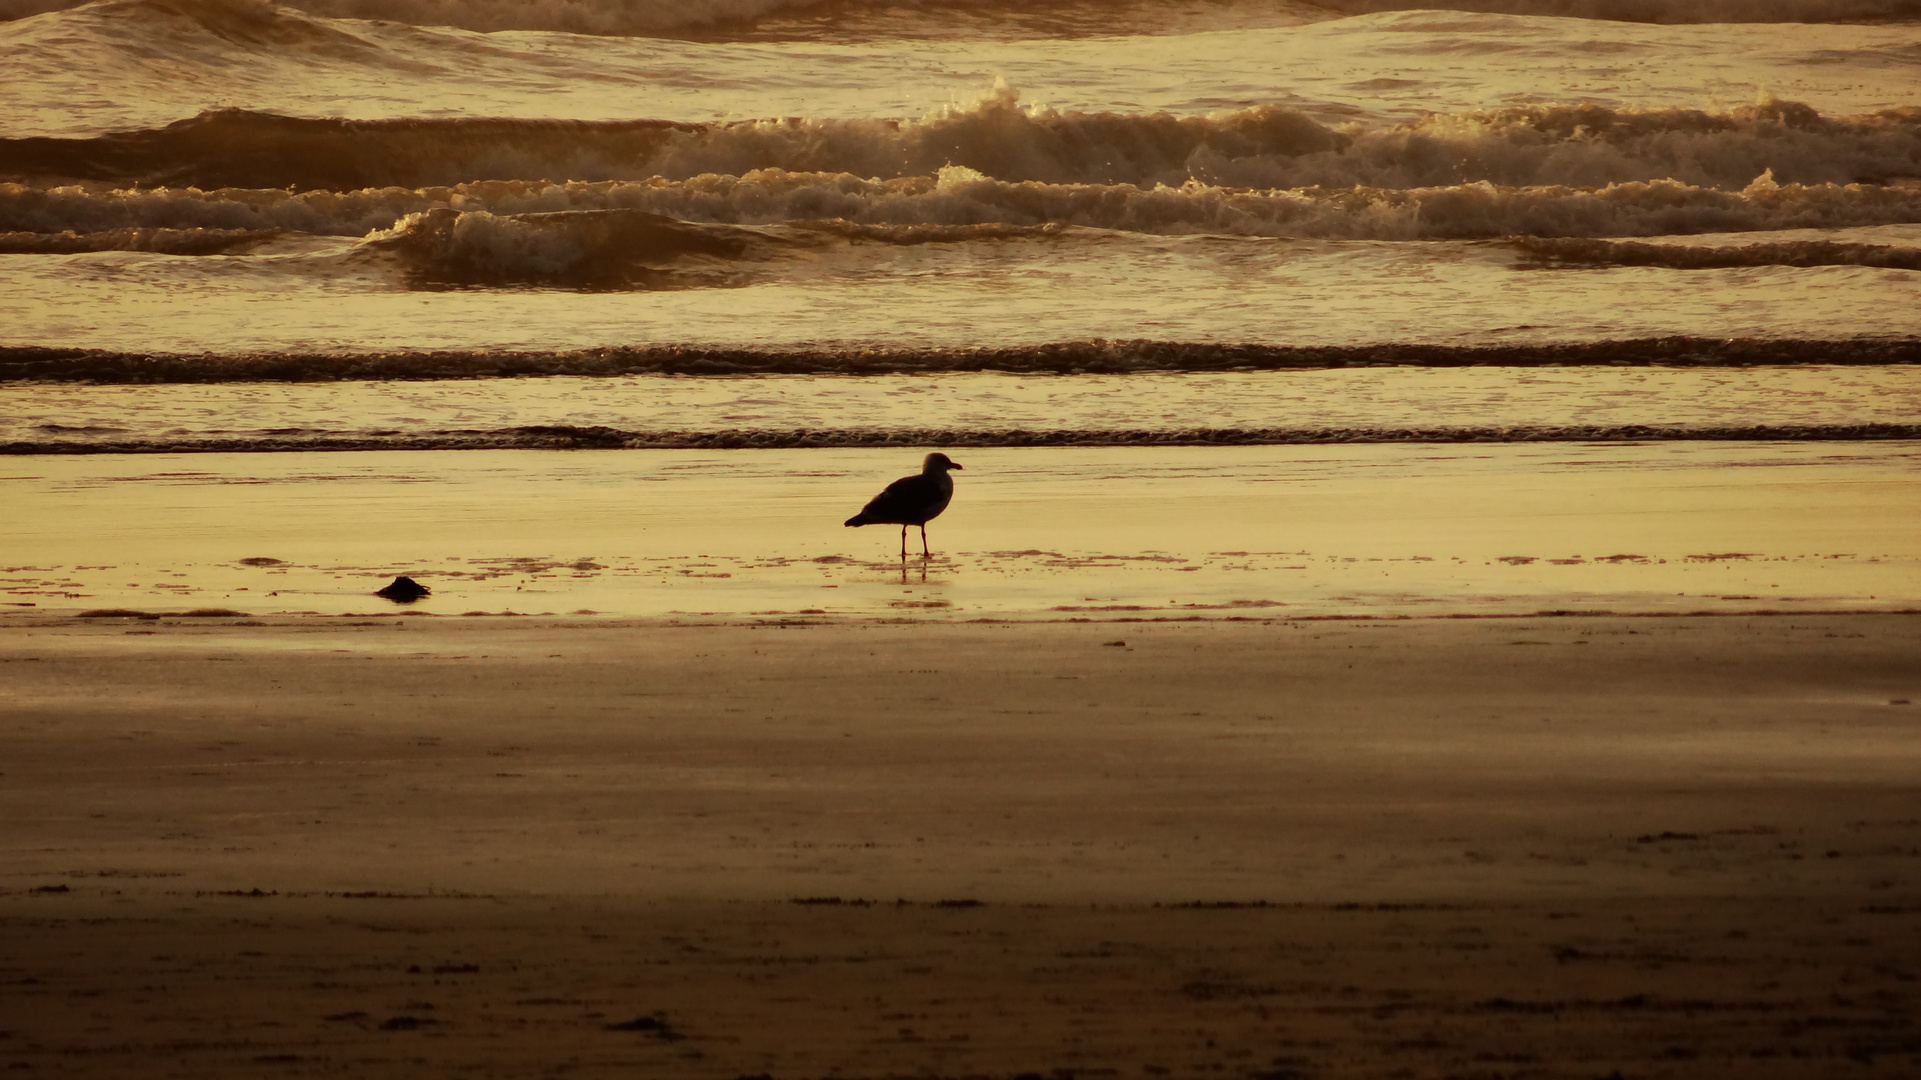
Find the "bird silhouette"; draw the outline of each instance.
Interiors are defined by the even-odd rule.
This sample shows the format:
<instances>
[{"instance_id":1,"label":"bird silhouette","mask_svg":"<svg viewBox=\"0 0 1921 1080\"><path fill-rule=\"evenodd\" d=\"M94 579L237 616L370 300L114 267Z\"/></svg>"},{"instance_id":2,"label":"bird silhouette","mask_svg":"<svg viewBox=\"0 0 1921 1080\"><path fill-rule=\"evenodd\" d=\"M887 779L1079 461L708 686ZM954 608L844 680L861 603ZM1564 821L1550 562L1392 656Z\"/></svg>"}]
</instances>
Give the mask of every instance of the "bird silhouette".
<instances>
[{"instance_id":1,"label":"bird silhouette","mask_svg":"<svg viewBox=\"0 0 1921 1080\"><path fill-rule=\"evenodd\" d=\"M952 498L953 483L948 471L963 469L942 453L936 452L926 456L921 474L904 477L890 484L858 513L844 523L848 528L871 524L897 524L901 526L901 558L906 558L906 531L908 526L918 526L921 531L924 557L930 554L926 537L925 523L943 512Z\"/></svg>"}]
</instances>

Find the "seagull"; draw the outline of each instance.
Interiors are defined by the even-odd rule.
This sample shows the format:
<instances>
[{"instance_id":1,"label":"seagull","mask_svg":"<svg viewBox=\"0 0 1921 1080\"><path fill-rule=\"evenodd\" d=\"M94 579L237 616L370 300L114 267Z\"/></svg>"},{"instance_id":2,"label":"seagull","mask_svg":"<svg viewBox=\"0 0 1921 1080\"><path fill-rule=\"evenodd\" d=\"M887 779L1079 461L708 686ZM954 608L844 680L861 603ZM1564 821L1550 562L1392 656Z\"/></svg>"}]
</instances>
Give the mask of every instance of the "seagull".
<instances>
[{"instance_id":1,"label":"seagull","mask_svg":"<svg viewBox=\"0 0 1921 1080\"><path fill-rule=\"evenodd\" d=\"M871 524L901 524L901 557L906 558L906 530L909 525L920 527L924 556L929 555L924 524L943 512L951 500L954 485L948 471L963 469L942 453L936 452L926 456L921 474L901 478L890 484L858 513L844 523L848 528Z\"/></svg>"}]
</instances>

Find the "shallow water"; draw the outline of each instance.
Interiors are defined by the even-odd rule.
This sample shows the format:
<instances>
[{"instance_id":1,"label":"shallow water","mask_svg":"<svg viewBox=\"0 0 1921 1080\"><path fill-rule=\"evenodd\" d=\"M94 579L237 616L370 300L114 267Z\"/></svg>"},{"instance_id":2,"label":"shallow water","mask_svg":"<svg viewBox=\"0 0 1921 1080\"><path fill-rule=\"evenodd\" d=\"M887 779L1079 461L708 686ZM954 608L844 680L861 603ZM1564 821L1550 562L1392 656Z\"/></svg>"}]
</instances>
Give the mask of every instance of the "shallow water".
<instances>
[{"instance_id":1,"label":"shallow water","mask_svg":"<svg viewBox=\"0 0 1921 1080\"><path fill-rule=\"evenodd\" d=\"M952 447L1052 439L1085 443L1408 441L1441 437L1505 440L1592 439L1598 431L1649 437L1702 437L1762 429L1793 437L1846 437L1875 426L1921 432L1921 365L1890 366L1471 368L1384 367L1242 372L1043 375L967 371L867 378L809 375L502 379L102 386L43 382L0 390L0 448L16 452L208 449L393 448L550 446L570 438L591 445L685 445L725 438L749 446L820 446L918 442Z\"/></svg>"},{"instance_id":2,"label":"shallow water","mask_svg":"<svg viewBox=\"0 0 1921 1080\"><path fill-rule=\"evenodd\" d=\"M637 451L90 456L13 458L0 487L13 513L0 531L9 562L0 578L9 609L24 615L106 609L346 614L589 613L612 617L789 617L1074 618L1495 614L1577 609L1651 613L1907 609L1921 605L1921 452L1915 445L1643 444L974 450L962 456L954 507L928 528L934 557L898 559L896 528L843 529L838 523L903 468L901 453L845 450ZM400 573L434 589L429 599L403 607L370 595Z\"/></svg>"}]
</instances>

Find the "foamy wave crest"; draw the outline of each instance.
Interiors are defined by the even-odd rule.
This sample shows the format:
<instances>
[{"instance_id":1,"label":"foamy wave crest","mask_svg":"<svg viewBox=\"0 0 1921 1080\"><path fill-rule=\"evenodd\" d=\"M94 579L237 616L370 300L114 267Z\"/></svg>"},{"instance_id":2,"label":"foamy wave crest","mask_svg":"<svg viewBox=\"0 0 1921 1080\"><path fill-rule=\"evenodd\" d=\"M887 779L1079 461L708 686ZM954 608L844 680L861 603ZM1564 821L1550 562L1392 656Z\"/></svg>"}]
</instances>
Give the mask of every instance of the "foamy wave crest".
<instances>
[{"instance_id":1,"label":"foamy wave crest","mask_svg":"<svg viewBox=\"0 0 1921 1080\"><path fill-rule=\"evenodd\" d=\"M1354 132L1352 143L1337 150L1285 159L1265 154L1223 155L1204 147L1188 164L1195 179L1244 187L1363 185L1381 187L1423 187L1481 182L1518 186L1555 185L1586 187L1644 180L1675 180L1701 187L1738 190L1766 171L1777 182L1800 184L1878 182L1921 177L1921 107L1907 107L1863 117L1830 120L1802 103L1772 101L1719 113L1688 109L1613 109L1600 106L1538 106L1435 116L1385 129Z\"/></svg>"},{"instance_id":2,"label":"foamy wave crest","mask_svg":"<svg viewBox=\"0 0 1921 1080\"><path fill-rule=\"evenodd\" d=\"M838 176L760 172L741 177L709 176L682 182L608 186L603 196L685 220L752 223L824 218L879 225L996 223L1026 226L1049 224L1167 235L1204 234L1366 240L1482 239L1516 235L1597 237L1853 227L1921 221L1921 186L1781 185L1764 176L1735 193L1667 181L1615 184L1597 189L1557 187L1510 188L1484 183L1415 189L1317 188L1275 191L1243 191L1196 183L1147 189L1126 185L1062 185L994 180L950 169L940 179L881 182Z\"/></svg>"},{"instance_id":3,"label":"foamy wave crest","mask_svg":"<svg viewBox=\"0 0 1921 1080\"><path fill-rule=\"evenodd\" d=\"M1262 106L1200 117L1023 109L1012 89L1001 86L975 106L909 121L796 119L704 124L503 120L312 120L237 110L213 111L162 129L83 139L0 139L0 178L44 184L63 180L206 187L313 188L416 187L484 179L605 180L741 175L758 170L841 173L876 179L929 176L953 166L1005 181L1149 186L1197 183L1255 190L1327 187L1416 188L1487 182L1507 186L1575 186L1671 179L1699 187L1737 190L1765 171L1784 184L1879 182L1921 177L1921 106L1847 119L1827 119L1803 104L1772 102L1716 114L1695 110L1616 110L1599 106L1533 107L1433 117L1387 128L1329 127L1294 109Z\"/></svg>"},{"instance_id":4,"label":"foamy wave crest","mask_svg":"<svg viewBox=\"0 0 1921 1080\"><path fill-rule=\"evenodd\" d=\"M600 210L507 216L442 208L409 215L388 230L371 234L360 246L360 253L395 254L422 285L499 285L534 284L576 288L667 288L739 284L743 280L738 270L721 264L736 262L767 241L735 227L694 225L635 210Z\"/></svg>"},{"instance_id":5,"label":"foamy wave crest","mask_svg":"<svg viewBox=\"0 0 1921 1080\"><path fill-rule=\"evenodd\" d=\"M1529 238L1514 242L1525 257L1547 265L1590 266L1603 265L1659 267L1673 269L1712 269L1765 266L1811 267L1832 266L1861 266L1921 271L1921 248L1815 240L1797 240L1734 246L1694 246L1564 238Z\"/></svg>"},{"instance_id":6,"label":"foamy wave crest","mask_svg":"<svg viewBox=\"0 0 1921 1080\"><path fill-rule=\"evenodd\" d=\"M1068 226L1163 235L1223 235L1374 240L1485 239L1505 237L1617 237L1855 227L1921 222L1921 185L1781 185L1764 175L1736 193L1666 181L1617 184L1595 189L1556 187L1510 188L1485 183L1403 190L1358 188L1240 191L1196 183L1173 187L1009 183L950 168L940 176L877 181L847 175L760 170L741 176L707 175L684 181L577 183L484 182L429 189L373 189L349 192L165 189L95 192L76 187L45 190L0 184L0 231L49 234L151 229L263 233L272 230L364 237L409 216L439 211L443 216L415 223L413 244L436 250L450 214L535 215L591 211L635 211L698 225L760 226L838 223L835 228L890 230L849 238L899 243L931 238L962 239L1017 237ZM473 218L462 236L478 235L482 218ZM740 234L732 238L757 244L774 238Z\"/></svg>"},{"instance_id":7,"label":"foamy wave crest","mask_svg":"<svg viewBox=\"0 0 1921 1080\"><path fill-rule=\"evenodd\" d=\"M467 192L502 187L519 191L549 187L519 183L419 189L390 188L341 191L228 188L204 192L193 187L98 191L75 185L42 189L15 183L0 183L0 230L24 233L57 234L64 232L95 234L128 230L290 231L318 235L359 236L390 227L403 216L442 207L488 209L492 202L473 203ZM549 203L529 209L574 209Z\"/></svg>"}]
</instances>

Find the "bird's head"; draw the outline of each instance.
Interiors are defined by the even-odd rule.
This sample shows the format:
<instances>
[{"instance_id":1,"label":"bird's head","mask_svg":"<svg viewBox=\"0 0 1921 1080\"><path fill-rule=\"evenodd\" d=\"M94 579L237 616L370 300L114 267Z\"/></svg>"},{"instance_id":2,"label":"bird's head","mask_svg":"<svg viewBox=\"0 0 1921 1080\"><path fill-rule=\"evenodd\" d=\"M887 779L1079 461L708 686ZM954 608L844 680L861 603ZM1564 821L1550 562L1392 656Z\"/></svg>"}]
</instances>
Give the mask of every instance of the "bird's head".
<instances>
[{"instance_id":1,"label":"bird's head","mask_svg":"<svg viewBox=\"0 0 1921 1080\"><path fill-rule=\"evenodd\" d=\"M943 453L936 452L928 455L924 461L923 470L924 474L935 474L945 472L949 470L963 470L962 466L954 462Z\"/></svg>"}]
</instances>

